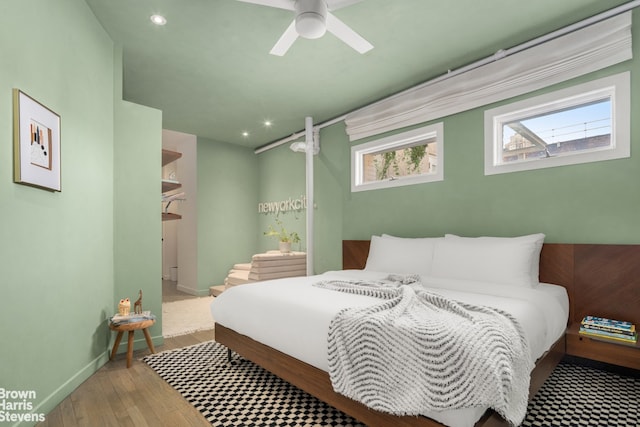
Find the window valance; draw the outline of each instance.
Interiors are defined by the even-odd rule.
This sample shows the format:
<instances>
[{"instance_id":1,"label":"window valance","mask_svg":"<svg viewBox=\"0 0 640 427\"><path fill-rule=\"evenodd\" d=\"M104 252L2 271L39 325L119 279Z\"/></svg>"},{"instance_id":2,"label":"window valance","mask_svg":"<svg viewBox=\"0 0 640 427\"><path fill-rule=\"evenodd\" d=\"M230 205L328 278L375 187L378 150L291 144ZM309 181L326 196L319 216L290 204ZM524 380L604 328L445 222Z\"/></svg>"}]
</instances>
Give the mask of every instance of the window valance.
<instances>
[{"instance_id":1,"label":"window valance","mask_svg":"<svg viewBox=\"0 0 640 427\"><path fill-rule=\"evenodd\" d=\"M466 72L447 78L425 83L348 114L345 119L347 133L351 141L440 118L533 91L632 59L631 10L592 25L502 58L481 66Z\"/></svg>"}]
</instances>

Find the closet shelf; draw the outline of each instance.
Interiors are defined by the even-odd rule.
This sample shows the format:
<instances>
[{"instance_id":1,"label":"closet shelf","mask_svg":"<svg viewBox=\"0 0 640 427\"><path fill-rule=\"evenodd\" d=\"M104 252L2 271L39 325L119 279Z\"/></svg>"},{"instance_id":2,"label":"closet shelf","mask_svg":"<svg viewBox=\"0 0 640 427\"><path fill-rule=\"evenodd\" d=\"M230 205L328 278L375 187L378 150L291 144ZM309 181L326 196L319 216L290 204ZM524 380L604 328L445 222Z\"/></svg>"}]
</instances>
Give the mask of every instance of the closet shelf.
<instances>
[{"instance_id":1,"label":"closet shelf","mask_svg":"<svg viewBox=\"0 0 640 427\"><path fill-rule=\"evenodd\" d=\"M173 180L169 180L163 179L162 182L162 193L165 193L170 191L175 190L181 187L181 184L178 182Z\"/></svg>"},{"instance_id":2,"label":"closet shelf","mask_svg":"<svg viewBox=\"0 0 640 427\"><path fill-rule=\"evenodd\" d=\"M164 166L182 157L182 153L164 149L162 149L162 166Z\"/></svg>"},{"instance_id":3,"label":"closet shelf","mask_svg":"<svg viewBox=\"0 0 640 427\"><path fill-rule=\"evenodd\" d=\"M175 220L181 219L182 217L181 215L173 213L164 213L163 211L162 216L162 221Z\"/></svg>"},{"instance_id":4,"label":"closet shelf","mask_svg":"<svg viewBox=\"0 0 640 427\"><path fill-rule=\"evenodd\" d=\"M164 149L162 149L162 167L172 162L177 160L182 157L182 153ZM181 187L181 183L175 180L169 179L162 179L162 192L163 194L177 189ZM162 211L162 221L174 220L178 220L182 218L182 216L178 214ZM170 200L164 210L167 211L171 202Z\"/></svg>"}]
</instances>

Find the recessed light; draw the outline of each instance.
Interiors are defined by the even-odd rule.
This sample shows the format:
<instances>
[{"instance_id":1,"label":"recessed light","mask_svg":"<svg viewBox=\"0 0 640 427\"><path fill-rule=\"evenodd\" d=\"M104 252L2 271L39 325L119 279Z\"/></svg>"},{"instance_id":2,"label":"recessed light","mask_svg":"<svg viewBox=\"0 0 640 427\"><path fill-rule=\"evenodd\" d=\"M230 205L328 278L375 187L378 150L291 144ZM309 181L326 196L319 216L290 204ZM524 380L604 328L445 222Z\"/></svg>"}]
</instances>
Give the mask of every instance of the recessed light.
<instances>
[{"instance_id":1,"label":"recessed light","mask_svg":"<svg viewBox=\"0 0 640 427\"><path fill-rule=\"evenodd\" d=\"M243 131L242 134L243 137L247 137L249 136L249 132L247 131Z\"/></svg>"},{"instance_id":2,"label":"recessed light","mask_svg":"<svg viewBox=\"0 0 640 427\"><path fill-rule=\"evenodd\" d=\"M273 124L272 123L270 120L265 120L264 122L264 126L269 127Z\"/></svg>"},{"instance_id":3,"label":"recessed light","mask_svg":"<svg viewBox=\"0 0 640 427\"><path fill-rule=\"evenodd\" d=\"M150 18L151 22L157 25L161 26L166 24L167 22L166 18L164 16L155 14L153 15L151 15Z\"/></svg>"}]
</instances>

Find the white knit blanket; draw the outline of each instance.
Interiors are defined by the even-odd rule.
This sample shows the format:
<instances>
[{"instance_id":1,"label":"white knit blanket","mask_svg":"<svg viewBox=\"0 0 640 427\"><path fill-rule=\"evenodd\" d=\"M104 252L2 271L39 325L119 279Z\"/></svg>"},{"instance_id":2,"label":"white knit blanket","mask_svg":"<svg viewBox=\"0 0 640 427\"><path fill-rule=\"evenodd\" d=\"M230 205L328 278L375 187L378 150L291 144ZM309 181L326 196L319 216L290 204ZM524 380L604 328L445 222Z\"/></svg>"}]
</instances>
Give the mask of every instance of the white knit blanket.
<instances>
[{"instance_id":1,"label":"white knit blanket","mask_svg":"<svg viewBox=\"0 0 640 427\"><path fill-rule=\"evenodd\" d=\"M492 408L513 425L520 425L526 413L530 373L532 367L527 342L517 321L509 314L496 309L457 302L427 291L419 281L419 276L389 276L386 280L373 282L351 281L327 281L314 284L323 288L380 298L382 302L368 307L343 309L331 322L328 341L329 372L334 390L377 410L397 415L419 415L428 412L479 406Z\"/></svg>"}]
</instances>

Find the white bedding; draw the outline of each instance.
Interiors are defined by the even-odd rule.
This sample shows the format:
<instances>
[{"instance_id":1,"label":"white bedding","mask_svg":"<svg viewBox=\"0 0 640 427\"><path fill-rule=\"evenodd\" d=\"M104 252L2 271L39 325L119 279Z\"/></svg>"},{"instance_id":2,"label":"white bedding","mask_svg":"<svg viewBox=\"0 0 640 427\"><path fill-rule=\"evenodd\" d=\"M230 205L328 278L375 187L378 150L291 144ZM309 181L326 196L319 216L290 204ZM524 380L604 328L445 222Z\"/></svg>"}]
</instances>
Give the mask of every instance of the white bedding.
<instances>
[{"instance_id":1,"label":"white bedding","mask_svg":"<svg viewBox=\"0 0 640 427\"><path fill-rule=\"evenodd\" d=\"M216 322L222 325L325 371L328 371L327 352L327 340L330 322L337 313L344 308L366 306L381 302L375 298L333 291L311 286L318 281L338 279L367 279L378 280L386 277L389 273L358 270L331 271L317 276L288 278L245 285L229 289L216 298L211 305L211 312ZM508 312L518 320L526 335L533 361L540 357L564 333L567 323L569 306L566 291L562 286L540 284L533 288L528 288L422 276L422 281L429 289L446 297L471 304L491 306ZM459 410L433 413L428 415L443 424L458 427L472 426L487 408L469 408Z\"/></svg>"}]
</instances>

